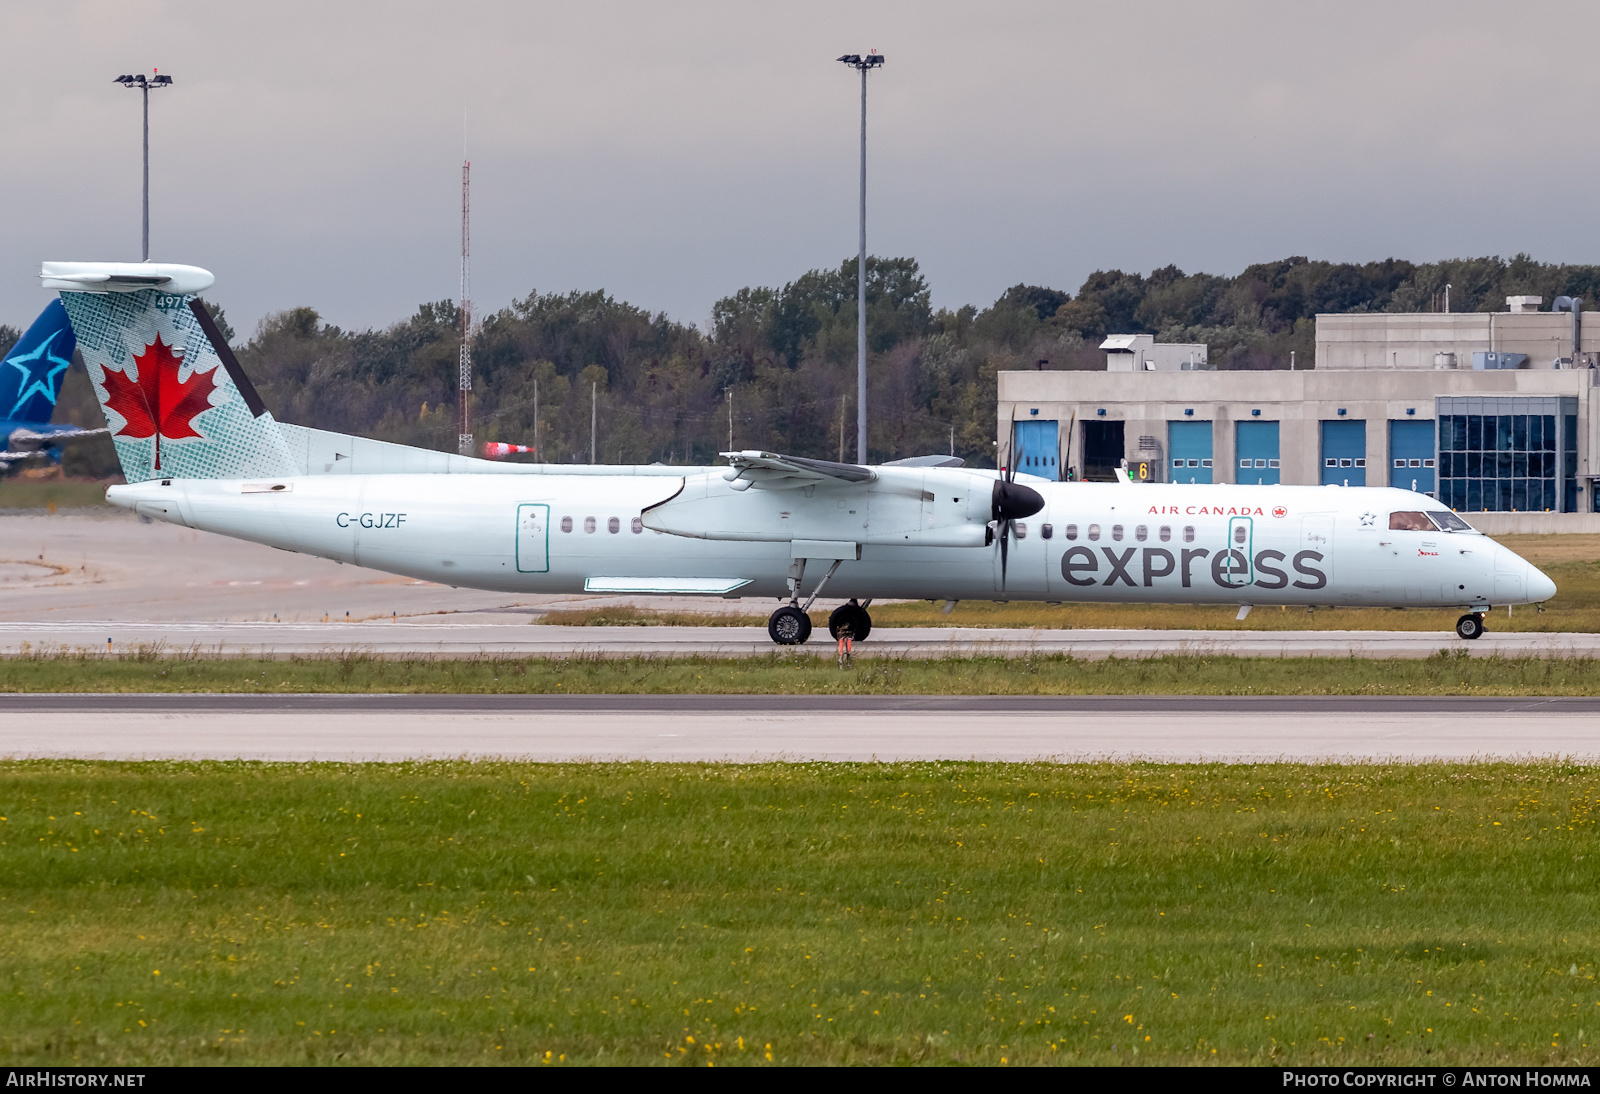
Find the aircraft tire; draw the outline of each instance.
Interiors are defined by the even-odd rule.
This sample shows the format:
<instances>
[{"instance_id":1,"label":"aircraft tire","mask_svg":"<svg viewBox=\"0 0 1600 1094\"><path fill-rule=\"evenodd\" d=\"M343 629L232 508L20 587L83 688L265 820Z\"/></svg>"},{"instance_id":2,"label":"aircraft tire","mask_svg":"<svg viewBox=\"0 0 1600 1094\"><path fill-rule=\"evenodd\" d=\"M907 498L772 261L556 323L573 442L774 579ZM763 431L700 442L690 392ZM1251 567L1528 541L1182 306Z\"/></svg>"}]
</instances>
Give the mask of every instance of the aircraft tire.
<instances>
[{"instance_id":1,"label":"aircraft tire","mask_svg":"<svg viewBox=\"0 0 1600 1094\"><path fill-rule=\"evenodd\" d=\"M871 615L854 600L833 610L829 618L828 627L831 636L837 640L842 629L848 624L854 641L864 641L872 629Z\"/></svg>"},{"instance_id":2,"label":"aircraft tire","mask_svg":"<svg viewBox=\"0 0 1600 1094\"><path fill-rule=\"evenodd\" d=\"M808 616L796 606L786 605L774 611L769 618L768 628L771 639L779 645L795 645L804 644L808 639L812 631L812 624Z\"/></svg>"},{"instance_id":3,"label":"aircraft tire","mask_svg":"<svg viewBox=\"0 0 1600 1094\"><path fill-rule=\"evenodd\" d=\"M1483 615L1476 613L1469 613L1459 618L1455 629L1458 637L1464 640L1477 640L1484 632Z\"/></svg>"}]
</instances>

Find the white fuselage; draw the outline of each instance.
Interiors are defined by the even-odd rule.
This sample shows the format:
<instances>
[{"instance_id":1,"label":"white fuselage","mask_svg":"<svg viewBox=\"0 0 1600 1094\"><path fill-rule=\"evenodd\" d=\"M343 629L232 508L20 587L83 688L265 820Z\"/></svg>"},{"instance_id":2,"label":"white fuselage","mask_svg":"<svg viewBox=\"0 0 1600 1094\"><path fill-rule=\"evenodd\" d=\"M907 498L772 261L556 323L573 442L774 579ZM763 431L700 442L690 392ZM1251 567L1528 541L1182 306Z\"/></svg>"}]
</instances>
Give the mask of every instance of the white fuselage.
<instances>
[{"instance_id":1,"label":"white fuselage","mask_svg":"<svg viewBox=\"0 0 1600 1094\"><path fill-rule=\"evenodd\" d=\"M328 475L263 480L162 479L109 489L108 500L150 516L250 541L449 585L518 593L669 592L785 598L801 536L860 543L859 558L843 560L824 593L828 597L1198 603L1484 607L1545 600L1555 591L1549 579L1510 550L1475 532L1391 531L1390 513L1443 510L1433 498L1392 488L1066 483L1023 480L1046 499L1045 509L1017 524L1003 585L997 546L929 546L926 542L981 542L994 473L930 468L886 505L856 487L730 492L720 475L665 477L528 475ZM699 525L691 503L725 509L748 505L771 517L740 523L734 534ZM813 563L802 584L808 590L830 563Z\"/></svg>"}]
</instances>

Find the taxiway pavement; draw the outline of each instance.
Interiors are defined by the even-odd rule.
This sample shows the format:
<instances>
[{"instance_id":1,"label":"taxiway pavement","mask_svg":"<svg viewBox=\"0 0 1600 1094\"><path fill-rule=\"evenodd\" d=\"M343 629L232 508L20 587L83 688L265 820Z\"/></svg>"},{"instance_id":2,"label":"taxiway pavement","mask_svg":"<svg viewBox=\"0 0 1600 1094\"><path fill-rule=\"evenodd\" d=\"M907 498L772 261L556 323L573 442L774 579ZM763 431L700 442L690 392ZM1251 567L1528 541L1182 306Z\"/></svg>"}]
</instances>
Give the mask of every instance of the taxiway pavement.
<instances>
[{"instance_id":1,"label":"taxiway pavement","mask_svg":"<svg viewBox=\"0 0 1600 1094\"><path fill-rule=\"evenodd\" d=\"M691 626L556 626L532 624L525 619L476 623L457 615L448 622L403 617L354 623L213 622L93 620L0 621L0 655L60 649L122 653L143 647L159 647L170 653L193 649L208 655L277 657L355 653L390 657L744 656L780 653L832 657L836 651L824 630L803 647L777 647L761 627ZM1068 655L1084 659L1182 654L1222 656L1424 658L1448 649L1476 656L1600 656L1600 634L1490 632L1475 642L1462 642L1450 631L1261 631L933 628L880 628L857 647L857 656L930 658L960 656Z\"/></svg>"},{"instance_id":2,"label":"taxiway pavement","mask_svg":"<svg viewBox=\"0 0 1600 1094\"><path fill-rule=\"evenodd\" d=\"M1560 759L1589 763L1600 761L1600 699L1551 699L1147 697L454 696L52 695L0 695L0 757L140 760L382 761L509 758L550 762L633 760L675 761L1146 760L1172 762L1458 761Z\"/></svg>"}]
</instances>

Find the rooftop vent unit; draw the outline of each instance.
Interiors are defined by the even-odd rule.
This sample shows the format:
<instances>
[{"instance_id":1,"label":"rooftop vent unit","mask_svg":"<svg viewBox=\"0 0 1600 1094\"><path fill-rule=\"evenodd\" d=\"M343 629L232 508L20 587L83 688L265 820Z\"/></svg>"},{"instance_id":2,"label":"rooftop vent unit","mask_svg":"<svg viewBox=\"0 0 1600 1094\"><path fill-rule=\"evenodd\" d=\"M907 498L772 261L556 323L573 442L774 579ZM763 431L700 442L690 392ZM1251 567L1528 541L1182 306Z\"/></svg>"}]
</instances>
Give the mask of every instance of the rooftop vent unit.
<instances>
[{"instance_id":1,"label":"rooftop vent unit","mask_svg":"<svg viewBox=\"0 0 1600 1094\"><path fill-rule=\"evenodd\" d=\"M1497 370L1526 368L1529 358L1527 354L1521 353L1493 352L1477 351L1472 354L1473 370Z\"/></svg>"}]
</instances>

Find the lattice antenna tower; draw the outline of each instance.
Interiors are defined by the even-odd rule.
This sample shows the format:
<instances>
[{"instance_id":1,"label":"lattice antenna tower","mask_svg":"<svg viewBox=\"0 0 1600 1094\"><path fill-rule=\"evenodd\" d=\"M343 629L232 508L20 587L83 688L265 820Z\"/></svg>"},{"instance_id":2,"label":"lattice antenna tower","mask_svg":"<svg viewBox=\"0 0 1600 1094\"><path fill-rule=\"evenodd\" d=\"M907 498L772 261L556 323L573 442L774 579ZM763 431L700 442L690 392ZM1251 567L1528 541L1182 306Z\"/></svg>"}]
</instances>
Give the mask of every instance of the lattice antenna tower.
<instances>
[{"instance_id":1,"label":"lattice antenna tower","mask_svg":"<svg viewBox=\"0 0 1600 1094\"><path fill-rule=\"evenodd\" d=\"M470 161L464 158L462 172L461 260L460 321L461 325L458 406L458 450L461 455L473 455L473 438L470 419L470 398L472 386L471 340L473 332L472 306L470 292Z\"/></svg>"}]
</instances>

